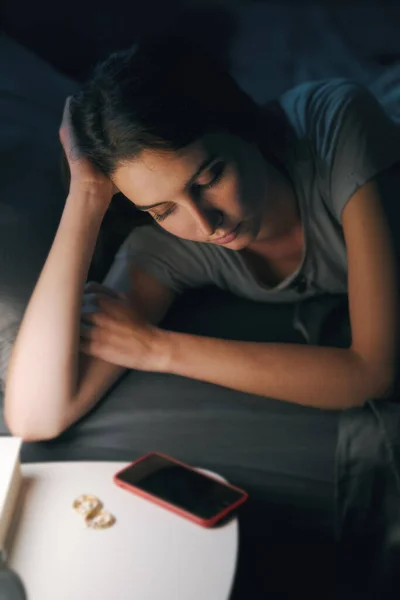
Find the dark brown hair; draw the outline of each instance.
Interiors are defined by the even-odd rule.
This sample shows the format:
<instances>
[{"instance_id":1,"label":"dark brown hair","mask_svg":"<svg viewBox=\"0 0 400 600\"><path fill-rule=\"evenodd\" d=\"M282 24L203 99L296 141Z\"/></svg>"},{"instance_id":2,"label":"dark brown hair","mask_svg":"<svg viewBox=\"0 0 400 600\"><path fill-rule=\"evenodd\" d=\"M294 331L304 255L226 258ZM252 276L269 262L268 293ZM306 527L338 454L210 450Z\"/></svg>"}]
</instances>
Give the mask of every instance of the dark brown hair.
<instances>
[{"instance_id":1,"label":"dark brown hair","mask_svg":"<svg viewBox=\"0 0 400 600\"><path fill-rule=\"evenodd\" d=\"M159 37L143 41L134 47L114 53L96 67L92 75L71 101L71 118L80 151L92 161L100 171L107 175L113 174L118 165L137 156L145 149L156 149L179 150L210 132L225 131L245 138L254 137L259 119L259 107L240 87L228 71L219 64L218 60L192 42L178 37Z\"/></svg>"}]
</instances>

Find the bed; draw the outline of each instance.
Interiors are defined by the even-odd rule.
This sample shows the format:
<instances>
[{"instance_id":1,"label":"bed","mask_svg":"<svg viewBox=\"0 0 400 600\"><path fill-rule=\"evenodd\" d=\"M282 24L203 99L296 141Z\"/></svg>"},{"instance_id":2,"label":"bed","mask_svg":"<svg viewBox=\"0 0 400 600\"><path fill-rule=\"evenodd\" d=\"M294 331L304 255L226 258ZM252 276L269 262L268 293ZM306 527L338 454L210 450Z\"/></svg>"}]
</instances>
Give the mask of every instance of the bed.
<instances>
[{"instance_id":1,"label":"bed","mask_svg":"<svg viewBox=\"0 0 400 600\"><path fill-rule=\"evenodd\" d=\"M262 573L269 560L269 578L257 587L262 598L266 592L285 595L285 586L295 584L328 596L333 587L335 555L340 547L345 584L341 596L370 591L372 584L349 566L349 558L357 551L361 531L368 523L375 532L380 509L390 515L380 544L388 563L396 565L397 549L388 541L400 520L398 510L386 504L385 497L398 498L396 454L387 450L398 447L398 406L392 402L374 404L342 413L306 408L268 398L257 397L171 375L131 372L113 387L94 410L55 441L23 445L23 461L74 460L132 460L150 450L162 451L190 463L217 471L236 484L249 490L252 502L242 515L243 551L239 572ZM40 5L33 11L26 2L27 19L18 20L15 6L5 2L2 24L4 32L0 38L1 199L0 210L0 379L4 382L7 360L23 311L54 235L65 197L60 168L57 129L65 96L74 91L92 62L112 49L132 42L140 27L144 30L151 28L151 2L131 30L123 24L126 15L101 3L93 13L91 2L84 7L78 24L72 14L63 17L50 13L51 31L40 22ZM264 2L201 3L187 2L186 11L172 3L165 21L170 28L183 27L201 37L205 30L216 50L221 51L242 86L261 103L295 85L310 79L343 76L367 85L400 122L400 8L366 4L353 7L280 6ZM197 294L187 293L167 316L164 326L183 331L238 339L306 343L291 326L293 306L264 307L213 289L206 289ZM349 332L345 299L340 299L326 327L324 343L340 343L338 332ZM371 510L360 490L374 489L384 480L387 493L374 495L376 511L361 523L345 502L350 498L352 507ZM363 537L362 572L377 564ZM74 30L74 49L68 59L63 49ZM280 577L283 559L293 577ZM111 34L104 25L112 16L115 26ZM385 569L375 567L377 582ZM348 468L355 463L361 467L356 474ZM351 573L355 573L353 583L347 583ZM8 434L2 422L0 432Z\"/></svg>"}]
</instances>

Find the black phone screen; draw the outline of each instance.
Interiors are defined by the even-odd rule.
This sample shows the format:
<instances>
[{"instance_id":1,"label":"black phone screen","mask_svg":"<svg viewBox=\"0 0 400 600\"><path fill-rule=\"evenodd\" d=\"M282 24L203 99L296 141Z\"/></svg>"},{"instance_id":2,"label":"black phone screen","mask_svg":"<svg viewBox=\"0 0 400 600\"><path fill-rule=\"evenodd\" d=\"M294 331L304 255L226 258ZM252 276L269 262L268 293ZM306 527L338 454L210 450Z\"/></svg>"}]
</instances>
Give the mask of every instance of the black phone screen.
<instances>
[{"instance_id":1,"label":"black phone screen","mask_svg":"<svg viewBox=\"0 0 400 600\"><path fill-rule=\"evenodd\" d=\"M243 493L177 463L157 454L152 454L136 464L132 465L118 474L118 480L130 484L148 493L199 517L209 519L223 511L224 509L238 501L243 497Z\"/></svg>"}]
</instances>

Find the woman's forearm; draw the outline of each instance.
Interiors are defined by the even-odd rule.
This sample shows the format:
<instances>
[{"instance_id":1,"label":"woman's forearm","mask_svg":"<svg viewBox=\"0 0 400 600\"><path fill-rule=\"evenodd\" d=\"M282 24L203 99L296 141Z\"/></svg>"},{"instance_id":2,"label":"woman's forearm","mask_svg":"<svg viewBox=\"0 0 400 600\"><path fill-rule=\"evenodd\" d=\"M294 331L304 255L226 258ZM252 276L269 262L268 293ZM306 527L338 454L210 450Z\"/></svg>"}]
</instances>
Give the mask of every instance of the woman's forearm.
<instances>
[{"instance_id":1,"label":"woman's forearm","mask_svg":"<svg viewBox=\"0 0 400 600\"><path fill-rule=\"evenodd\" d=\"M165 371L171 373L216 384L245 392L314 407L329 409L341 409L360 405L369 397L375 397L383 392L376 380L359 357L349 349L343 349L286 344L254 343L216 339L172 332L166 332L165 344Z\"/></svg>"},{"instance_id":2,"label":"woman's forearm","mask_svg":"<svg viewBox=\"0 0 400 600\"><path fill-rule=\"evenodd\" d=\"M45 432L46 437L53 431L57 433L66 406L74 394L77 383L79 328L81 305L85 282L103 217L109 203L105 198L99 197L95 190L78 189L70 191L53 244L29 302L14 347L7 375L5 395L5 413L6 421L13 432L23 436L25 431Z\"/></svg>"}]
</instances>

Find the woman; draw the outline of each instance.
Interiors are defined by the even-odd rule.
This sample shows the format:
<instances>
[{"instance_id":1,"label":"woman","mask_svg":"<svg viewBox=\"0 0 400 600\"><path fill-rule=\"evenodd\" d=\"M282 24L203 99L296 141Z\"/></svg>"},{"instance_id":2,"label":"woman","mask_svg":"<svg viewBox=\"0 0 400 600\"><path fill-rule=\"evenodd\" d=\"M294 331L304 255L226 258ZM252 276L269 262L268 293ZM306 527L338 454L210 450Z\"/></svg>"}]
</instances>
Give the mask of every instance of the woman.
<instances>
[{"instance_id":1,"label":"woman","mask_svg":"<svg viewBox=\"0 0 400 600\"><path fill-rule=\"evenodd\" d=\"M362 405L367 399L386 396L394 383L397 334L397 297L396 252L377 178L400 161L399 132L375 99L364 87L342 80L312 82L289 91L263 112L222 69L192 48L163 40L114 54L100 66L78 95L67 102L59 135L71 168L70 190L55 240L29 303L11 358L5 397L5 416L11 432L30 440L54 438L91 408L126 369L165 372L205 381L262 396L325 409L340 409ZM210 283L260 302L295 302L325 293L350 295L351 343L347 348L241 342L163 331L158 325L180 291ZM103 286L91 286L97 309L85 315L85 325L80 327L81 300L100 225L116 190L121 191L139 210L150 213L156 224L136 229L124 243Z\"/></svg>"}]
</instances>

